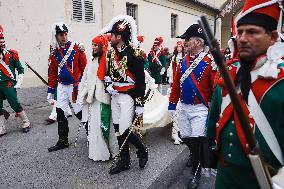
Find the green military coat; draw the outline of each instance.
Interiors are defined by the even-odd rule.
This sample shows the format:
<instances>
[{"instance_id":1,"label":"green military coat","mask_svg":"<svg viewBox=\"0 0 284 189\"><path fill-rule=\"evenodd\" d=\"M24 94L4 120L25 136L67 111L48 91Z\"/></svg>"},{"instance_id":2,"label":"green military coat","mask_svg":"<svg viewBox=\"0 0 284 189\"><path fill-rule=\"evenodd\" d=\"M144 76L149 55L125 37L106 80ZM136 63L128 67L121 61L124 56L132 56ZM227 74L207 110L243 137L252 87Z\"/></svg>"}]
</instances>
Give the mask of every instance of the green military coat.
<instances>
[{"instance_id":1,"label":"green military coat","mask_svg":"<svg viewBox=\"0 0 284 189\"><path fill-rule=\"evenodd\" d=\"M242 144L244 142L239 133L235 118L232 113L229 117L221 129L219 124L226 114L226 109L221 113L221 107L226 91L221 78L216 88L211 102L211 106L208 123L207 134L208 137L216 138L217 143L217 147L219 154L219 158L218 169L215 186L216 189L258 189L259 187L246 152ZM252 85L252 90L262 110L270 124L279 144L283 155L284 149L284 75L283 64L278 64L279 73L277 79L272 80L258 78ZM281 167L281 165L270 149L261 133L256 125L254 123L253 131L258 142L265 161L277 169ZM233 80L238 67L241 65L237 62L228 67L233 78ZM253 122L253 118L249 120ZM248 117L252 117L249 114Z\"/></svg>"}]
</instances>

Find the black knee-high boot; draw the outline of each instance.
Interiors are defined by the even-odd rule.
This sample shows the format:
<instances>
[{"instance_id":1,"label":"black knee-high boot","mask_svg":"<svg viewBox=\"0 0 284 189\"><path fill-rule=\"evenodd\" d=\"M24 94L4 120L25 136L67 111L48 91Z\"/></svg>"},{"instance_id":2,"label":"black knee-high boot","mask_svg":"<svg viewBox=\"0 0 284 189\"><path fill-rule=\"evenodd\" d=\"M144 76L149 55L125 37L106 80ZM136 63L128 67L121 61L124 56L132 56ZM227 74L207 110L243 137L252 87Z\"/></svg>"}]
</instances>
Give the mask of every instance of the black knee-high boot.
<instances>
[{"instance_id":1,"label":"black knee-high boot","mask_svg":"<svg viewBox=\"0 0 284 189\"><path fill-rule=\"evenodd\" d=\"M130 142L135 146L138 151L136 152L137 156L139 159L139 166L140 168L144 168L146 166L148 159L148 150L146 146L144 144L140 137L139 137L133 132L131 132L129 136L129 142ZM129 129L128 129L124 132L127 134L129 133Z\"/></svg>"},{"instance_id":2,"label":"black knee-high boot","mask_svg":"<svg viewBox=\"0 0 284 189\"><path fill-rule=\"evenodd\" d=\"M192 146L190 140L190 138L182 138L182 141L186 144L189 149L190 153L189 154L189 158L186 165L188 167L192 167L193 160L192 159Z\"/></svg>"},{"instance_id":3,"label":"black knee-high boot","mask_svg":"<svg viewBox=\"0 0 284 189\"><path fill-rule=\"evenodd\" d=\"M119 146L120 150L121 149L120 154L120 158L116 164L115 167L112 167L109 173L112 174L116 174L126 170L130 169L130 163L129 146L128 141L124 141L127 135L125 135L124 134L117 137L117 138ZM122 145L123 145L123 148L121 150ZM124 146L123 144L124 143Z\"/></svg>"},{"instance_id":4,"label":"black knee-high boot","mask_svg":"<svg viewBox=\"0 0 284 189\"><path fill-rule=\"evenodd\" d=\"M200 165L199 167L199 170L197 170L198 166L200 163L200 146L201 138L199 137L190 137L190 141L192 148L192 161L193 159L192 166L192 172L195 173L196 171L200 171L201 169Z\"/></svg>"},{"instance_id":5,"label":"black knee-high boot","mask_svg":"<svg viewBox=\"0 0 284 189\"><path fill-rule=\"evenodd\" d=\"M190 181L188 187L188 189L196 189L198 187L200 178L201 176L201 172L200 155L200 146L201 138L199 137L190 137L190 141L192 148L192 161L193 159L192 167L192 171L193 177Z\"/></svg>"},{"instance_id":6,"label":"black knee-high boot","mask_svg":"<svg viewBox=\"0 0 284 189\"><path fill-rule=\"evenodd\" d=\"M68 122L67 118L66 118L63 110L59 108L56 109L57 113L58 129L58 133L59 139L55 146L53 146L49 148L48 149L49 152L55 151L69 147L68 138L69 127L68 126Z\"/></svg>"}]
</instances>

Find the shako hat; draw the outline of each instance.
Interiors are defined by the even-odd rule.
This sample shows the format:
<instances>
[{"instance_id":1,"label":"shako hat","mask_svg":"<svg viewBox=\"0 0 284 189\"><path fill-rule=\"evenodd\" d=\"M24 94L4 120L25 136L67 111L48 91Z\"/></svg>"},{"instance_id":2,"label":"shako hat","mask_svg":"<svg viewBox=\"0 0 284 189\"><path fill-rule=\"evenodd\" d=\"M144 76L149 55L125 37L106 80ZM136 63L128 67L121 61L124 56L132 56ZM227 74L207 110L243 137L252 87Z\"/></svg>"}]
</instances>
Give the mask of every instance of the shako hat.
<instances>
[{"instance_id":1,"label":"shako hat","mask_svg":"<svg viewBox=\"0 0 284 189\"><path fill-rule=\"evenodd\" d=\"M276 30L278 25L278 23L280 16L280 12L283 7L282 1L278 0L246 0L244 6L240 15L237 20L237 28L241 25L247 24L251 24L263 27L270 31Z\"/></svg>"}]
</instances>

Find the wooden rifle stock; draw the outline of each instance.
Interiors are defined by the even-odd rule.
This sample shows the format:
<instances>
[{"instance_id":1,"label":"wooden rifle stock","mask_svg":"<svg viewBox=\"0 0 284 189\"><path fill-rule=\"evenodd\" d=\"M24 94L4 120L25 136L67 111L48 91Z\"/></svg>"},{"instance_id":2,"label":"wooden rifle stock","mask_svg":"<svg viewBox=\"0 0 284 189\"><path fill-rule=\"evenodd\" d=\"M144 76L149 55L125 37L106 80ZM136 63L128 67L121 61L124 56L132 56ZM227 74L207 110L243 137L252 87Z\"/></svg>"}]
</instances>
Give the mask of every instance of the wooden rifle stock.
<instances>
[{"instance_id":1,"label":"wooden rifle stock","mask_svg":"<svg viewBox=\"0 0 284 189\"><path fill-rule=\"evenodd\" d=\"M244 112L241 105L241 101L239 96L236 91L234 83L227 69L226 63L220 50L219 44L217 40L213 35L205 16L201 16L200 20L198 20L200 26L203 30L203 32L207 40L208 45L211 53L218 67L224 81L226 88L228 91L234 110L238 117L243 131L247 140L250 151L250 155L254 157L258 157L259 166L256 170L253 162L253 168L257 177L259 184L261 188L268 188L272 189L271 177L268 168L267 164L263 161L257 142L253 134L250 129L249 119ZM259 173L260 169L264 175L261 179L258 177ZM263 187L264 182L267 184ZM251 158L250 159L251 161L255 161ZM275 170L274 173L275 175Z\"/></svg>"}]
</instances>

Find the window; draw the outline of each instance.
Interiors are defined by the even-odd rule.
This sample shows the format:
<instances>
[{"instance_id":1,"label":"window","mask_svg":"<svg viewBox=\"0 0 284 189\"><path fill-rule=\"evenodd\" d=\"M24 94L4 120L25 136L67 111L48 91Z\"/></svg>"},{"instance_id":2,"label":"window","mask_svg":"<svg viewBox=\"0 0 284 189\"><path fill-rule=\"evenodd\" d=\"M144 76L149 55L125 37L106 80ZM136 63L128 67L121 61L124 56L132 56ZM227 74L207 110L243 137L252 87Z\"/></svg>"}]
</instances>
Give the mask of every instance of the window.
<instances>
[{"instance_id":1,"label":"window","mask_svg":"<svg viewBox=\"0 0 284 189\"><path fill-rule=\"evenodd\" d=\"M171 14L171 38L175 38L177 35L177 19L178 15L175 14Z\"/></svg>"},{"instance_id":2,"label":"window","mask_svg":"<svg viewBox=\"0 0 284 189\"><path fill-rule=\"evenodd\" d=\"M282 36L284 33L284 13L282 16L282 21L281 30Z\"/></svg>"},{"instance_id":3,"label":"window","mask_svg":"<svg viewBox=\"0 0 284 189\"><path fill-rule=\"evenodd\" d=\"M127 15L132 16L136 22L136 25L138 20L137 19L138 16L137 11L138 13L137 8L139 7L135 4L130 3L126 3L126 11Z\"/></svg>"},{"instance_id":4,"label":"window","mask_svg":"<svg viewBox=\"0 0 284 189\"><path fill-rule=\"evenodd\" d=\"M94 3L93 0L72 0L72 20L80 22L90 23L94 23L95 21L94 7Z\"/></svg>"}]
</instances>

